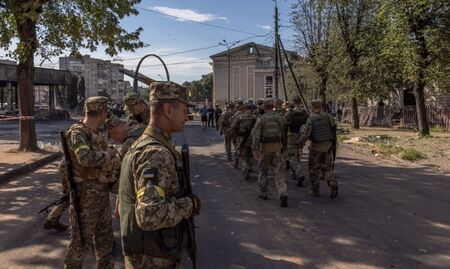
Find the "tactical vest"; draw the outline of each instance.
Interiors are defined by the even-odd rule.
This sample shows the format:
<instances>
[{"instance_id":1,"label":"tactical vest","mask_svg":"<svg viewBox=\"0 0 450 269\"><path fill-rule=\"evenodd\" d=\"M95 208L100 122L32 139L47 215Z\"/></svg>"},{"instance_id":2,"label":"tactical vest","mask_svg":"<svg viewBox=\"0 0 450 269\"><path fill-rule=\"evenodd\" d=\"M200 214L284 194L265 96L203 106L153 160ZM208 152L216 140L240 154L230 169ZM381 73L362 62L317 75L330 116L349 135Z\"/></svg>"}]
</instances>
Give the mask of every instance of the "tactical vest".
<instances>
[{"instance_id":1,"label":"tactical vest","mask_svg":"<svg viewBox=\"0 0 450 269\"><path fill-rule=\"evenodd\" d=\"M330 119L326 116L320 116L316 118L315 117L312 121L311 140L311 141L315 143L331 140L333 138Z\"/></svg>"},{"instance_id":2,"label":"tactical vest","mask_svg":"<svg viewBox=\"0 0 450 269\"><path fill-rule=\"evenodd\" d=\"M308 118L308 114L305 110L301 109L301 110L290 111L287 117L289 132L298 134L300 131L301 126L305 124Z\"/></svg>"},{"instance_id":3,"label":"tactical vest","mask_svg":"<svg viewBox=\"0 0 450 269\"><path fill-rule=\"evenodd\" d=\"M283 138L281 122L280 121L280 116L272 112L273 113L267 113L261 116L262 130L261 139L261 143L281 143Z\"/></svg>"},{"instance_id":4,"label":"tactical vest","mask_svg":"<svg viewBox=\"0 0 450 269\"><path fill-rule=\"evenodd\" d=\"M125 156L121 168L119 192L120 198L120 223L122 247L125 255L138 254L143 254L154 257L173 259L180 259L179 254L186 245L185 227L186 223L184 220L174 227L165 228L153 231L144 231L138 226L135 213L136 195L133 175L131 169L132 158L136 150L151 145L164 145L153 138L149 138L139 142L138 144L131 148ZM181 198L183 192L182 187L183 185L181 181L183 173L177 165L176 170L178 175L180 190L176 197Z\"/></svg>"},{"instance_id":5,"label":"tactical vest","mask_svg":"<svg viewBox=\"0 0 450 269\"><path fill-rule=\"evenodd\" d=\"M74 176L77 182L84 180L98 180L101 172L101 167L88 167L81 165L76 156L73 148L69 147L70 148L69 153L70 158L72 162ZM89 146L92 147L92 136L91 130L87 127L81 122L79 122L72 125L67 131L66 136L67 141L70 141L70 135L73 129L79 126L83 129L83 131L86 135L86 137L90 144Z\"/></svg>"},{"instance_id":6,"label":"tactical vest","mask_svg":"<svg viewBox=\"0 0 450 269\"><path fill-rule=\"evenodd\" d=\"M238 134L240 136L248 136L255 122L254 118L249 115L244 115L239 119Z\"/></svg>"}]
</instances>

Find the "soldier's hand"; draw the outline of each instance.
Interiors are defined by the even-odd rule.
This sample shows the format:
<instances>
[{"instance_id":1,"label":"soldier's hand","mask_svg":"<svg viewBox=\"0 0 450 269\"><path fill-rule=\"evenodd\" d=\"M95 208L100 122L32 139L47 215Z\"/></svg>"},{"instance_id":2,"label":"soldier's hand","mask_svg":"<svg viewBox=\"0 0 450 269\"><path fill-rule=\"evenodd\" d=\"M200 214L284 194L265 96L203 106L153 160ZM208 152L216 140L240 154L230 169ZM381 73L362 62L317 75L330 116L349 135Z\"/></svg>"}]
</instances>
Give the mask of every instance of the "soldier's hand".
<instances>
[{"instance_id":1,"label":"soldier's hand","mask_svg":"<svg viewBox=\"0 0 450 269\"><path fill-rule=\"evenodd\" d=\"M193 206L192 215L195 216L199 215L200 214L201 206L201 202L200 198L196 195L191 193L187 197L191 198L192 202L193 202Z\"/></svg>"},{"instance_id":2,"label":"soldier's hand","mask_svg":"<svg viewBox=\"0 0 450 269\"><path fill-rule=\"evenodd\" d=\"M117 149L109 147L107 150L107 151L110 155L112 157L116 155L117 153Z\"/></svg>"}]
</instances>

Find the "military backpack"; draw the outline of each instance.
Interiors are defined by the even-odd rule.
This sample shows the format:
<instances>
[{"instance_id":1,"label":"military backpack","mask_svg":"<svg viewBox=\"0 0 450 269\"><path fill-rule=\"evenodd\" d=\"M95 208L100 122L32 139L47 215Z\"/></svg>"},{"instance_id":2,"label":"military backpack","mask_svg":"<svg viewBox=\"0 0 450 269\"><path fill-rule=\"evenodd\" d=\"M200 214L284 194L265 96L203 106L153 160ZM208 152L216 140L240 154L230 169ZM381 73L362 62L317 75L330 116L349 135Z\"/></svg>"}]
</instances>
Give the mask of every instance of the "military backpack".
<instances>
[{"instance_id":1,"label":"military backpack","mask_svg":"<svg viewBox=\"0 0 450 269\"><path fill-rule=\"evenodd\" d=\"M300 131L301 126L305 124L309 116L307 112L303 109L299 110L297 110L289 112L287 116L287 120L289 131L292 133L299 133Z\"/></svg>"},{"instance_id":2,"label":"military backpack","mask_svg":"<svg viewBox=\"0 0 450 269\"><path fill-rule=\"evenodd\" d=\"M321 116L312 120L312 122L311 141L315 143L331 140L332 140L333 136L331 128L331 122L328 116Z\"/></svg>"}]
</instances>

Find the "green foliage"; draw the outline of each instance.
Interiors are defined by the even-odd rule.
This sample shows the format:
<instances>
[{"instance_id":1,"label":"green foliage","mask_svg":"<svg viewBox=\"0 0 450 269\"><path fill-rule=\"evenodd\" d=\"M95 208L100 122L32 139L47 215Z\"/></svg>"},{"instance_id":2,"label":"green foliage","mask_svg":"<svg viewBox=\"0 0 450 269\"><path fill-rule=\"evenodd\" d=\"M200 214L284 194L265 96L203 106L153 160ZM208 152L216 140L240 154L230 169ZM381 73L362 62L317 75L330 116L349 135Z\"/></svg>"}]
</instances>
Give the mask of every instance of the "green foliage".
<instances>
[{"instance_id":1,"label":"green foliage","mask_svg":"<svg viewBox=\"0 0 450 269\"><path fill-rule=\"evenodd\" d=\"M209 74L203 75L202 74L202 78L200 80L196 80L189 82L184 82L183 85L187 87L190 93L190 95L191 101L198 102L204 102L206 98L211 101L212 99L213 77L212 73Z\"/></svg>"},{"instance_id":2,"label":"green foliage","mask_svg":"<svg viewBox=\"0 0 450 269\"><path fill-rule=\"evenodd\" d=\"M418 161L416 160L426 159L427 157L426 155L414 149L407 149L400 152L400 157L405 160L412 161Z\"/></svg>"},{"instance_id":3,"label":"green foliage","mask_svg":"<svg viewBox=\"0 0 450 269\"><path fill-rule=\"evenodd\" d=\"M438 125L436 125L434 126L429 130L432 132L444 132L447 130L442 127Z\"/></svg>"}]
</instances>

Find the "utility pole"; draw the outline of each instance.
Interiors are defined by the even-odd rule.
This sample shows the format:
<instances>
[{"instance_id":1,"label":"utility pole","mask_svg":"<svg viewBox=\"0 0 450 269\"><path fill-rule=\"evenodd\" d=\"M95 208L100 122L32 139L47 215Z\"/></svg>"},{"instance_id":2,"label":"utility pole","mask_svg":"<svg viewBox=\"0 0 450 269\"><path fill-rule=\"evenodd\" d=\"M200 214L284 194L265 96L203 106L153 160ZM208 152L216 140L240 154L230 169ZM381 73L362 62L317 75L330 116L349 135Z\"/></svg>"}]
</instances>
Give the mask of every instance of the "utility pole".
<instances>
[{"instance_id":1,"label":"utility pole","mask_svg":"<svg viewBox=\"0 0 450 269\"><path fill-rule=\"evenodd\" d=\"M275 42L274 40L275 48L275 52L274 56L275 62L274 79L275 87L275 98L278 98L278 92L279 68L278 63L279 65L279 60L278 56L279 52L278 31L279 26L278 25L278 9L276 0L274 0L275 4L275 25L274 30L275 38L274 36Z\"/></svg>"},{"instance_id":2,"label":"utility pole","mask_svg":"<svg viewBox=\"0 0 450 269\"><path fill-rule=\"evenodd\" d=\"M237 41L231 44L229 44L224 38L223 41L218 44L226 47L228 51L227 58L228 66L227 64L228 72L228 84L227 82L228 89L227 102L230 102L231 96L230 98L231 88L231 81L230 83L231 77L231 56L230 52L231 48L240 42L241 41Z\"/></svg>"}]
</instances>

